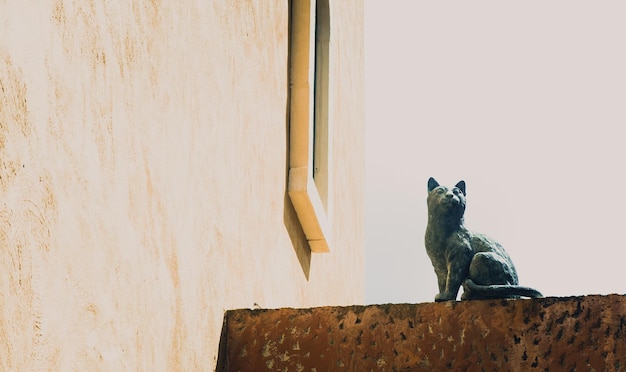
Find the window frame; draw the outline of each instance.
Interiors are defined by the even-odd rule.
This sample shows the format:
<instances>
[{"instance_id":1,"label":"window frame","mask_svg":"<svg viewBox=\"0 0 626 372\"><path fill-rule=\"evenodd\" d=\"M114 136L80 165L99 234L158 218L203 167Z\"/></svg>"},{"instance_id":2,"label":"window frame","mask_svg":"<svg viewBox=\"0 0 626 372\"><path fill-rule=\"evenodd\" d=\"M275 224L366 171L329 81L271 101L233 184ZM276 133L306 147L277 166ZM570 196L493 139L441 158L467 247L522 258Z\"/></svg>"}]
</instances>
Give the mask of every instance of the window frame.
<instances>
[{"instance_id":1,"label":"window frame","mask_svg":"<svg viewBox=\"0 0 626 372\"><path fill-rule=\"evenodd\" d=\"M288 193L312 252L321 253L330 251L331 227L329 210L332 206L331 177L333 172L329 169L332 159L331 154L330 97L329 81L330 27L330 19L327 0L319 0L325 11L323 36L319 41L316 37L316 27L319 23L316 14L317 0L292 0L291 15L291 30L289 78L290 96L289 119L289 162ZM320 46L327 52L319 58L320 43L327 43ZM316 67L318 76L323 76L322 81L316 82ZM317 179L313 176L321 172L322 176ZM314 162L314 155L319 161ZM314 163L319 168L314 170Z\"/></svg>"}]
</instances>

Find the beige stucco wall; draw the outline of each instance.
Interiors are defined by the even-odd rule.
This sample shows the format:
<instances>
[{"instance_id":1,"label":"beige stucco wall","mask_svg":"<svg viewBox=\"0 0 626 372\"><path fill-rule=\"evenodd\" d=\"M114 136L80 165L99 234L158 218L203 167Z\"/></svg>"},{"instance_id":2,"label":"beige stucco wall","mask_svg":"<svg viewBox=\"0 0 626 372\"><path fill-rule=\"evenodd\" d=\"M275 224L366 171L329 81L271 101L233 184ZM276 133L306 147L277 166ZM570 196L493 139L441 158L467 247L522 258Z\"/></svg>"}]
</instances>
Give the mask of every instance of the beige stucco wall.
<instances>
[{"instance_id":1,"label":"beige stucco wall","mask_svg":"<svg viewBox=\"0 0 626 372\"><path fill-rule=\"evenodd\" d=\"M224 310L245 307L301 307L363 303L364 295L362 182L363 176L363 6L360 0L331 2L332 37L338 51L332 64L337 101L332 112L335 125L331 134L334 162L333 245L329 254L310 254L286 192L288 144L288 1L96 1L92 0L0 1L0 284L0 370L64 369L83 370L210 370L214 368Z\"/></svg>"}]
</instances>

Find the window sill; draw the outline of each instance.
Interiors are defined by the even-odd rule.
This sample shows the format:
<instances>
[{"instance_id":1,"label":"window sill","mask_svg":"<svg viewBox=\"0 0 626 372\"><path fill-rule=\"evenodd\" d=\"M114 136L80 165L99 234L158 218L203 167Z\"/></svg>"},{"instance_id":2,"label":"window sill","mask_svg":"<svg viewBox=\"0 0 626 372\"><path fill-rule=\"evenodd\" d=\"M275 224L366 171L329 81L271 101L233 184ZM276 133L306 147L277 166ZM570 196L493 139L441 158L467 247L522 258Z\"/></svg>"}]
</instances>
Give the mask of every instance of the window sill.
<instances>
[{"instance_id":1,"label":"window sill","mask_svg":"<svg viewBox=\"0 0 626 372\"><path fill-rule=\"evenodd\" d=\"M321 253L330 251L328 242L329 230L329 225L325 210L313 179L310 175L310 170L306 167L300 167L298 168L290 168L289 172L288 189L288 193L293 204L312 252Z\"/></svg>"}]
</instances>

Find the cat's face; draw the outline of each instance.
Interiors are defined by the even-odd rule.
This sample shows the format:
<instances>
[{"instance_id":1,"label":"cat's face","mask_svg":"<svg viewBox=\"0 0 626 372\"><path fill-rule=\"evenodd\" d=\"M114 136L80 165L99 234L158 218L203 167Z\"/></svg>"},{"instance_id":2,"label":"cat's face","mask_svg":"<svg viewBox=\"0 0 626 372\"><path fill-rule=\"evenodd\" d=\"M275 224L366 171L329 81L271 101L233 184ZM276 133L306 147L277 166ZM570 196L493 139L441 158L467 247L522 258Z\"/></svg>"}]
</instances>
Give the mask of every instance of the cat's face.
<instances>
[{"instance_id":1,"label":"cat's face","mask_svg":"<svg viewBox=\"0 0 626 372\"><path fill-rule=\"evenodd\" d=\"M465 182L463 181L458 182L454 187L450 188L440 185L435 179L431 177L428 182L428 196L427 201L429 212L432 214L452 214L462 216L465 210L466 202Z\"/></svg>"}]
</instances>

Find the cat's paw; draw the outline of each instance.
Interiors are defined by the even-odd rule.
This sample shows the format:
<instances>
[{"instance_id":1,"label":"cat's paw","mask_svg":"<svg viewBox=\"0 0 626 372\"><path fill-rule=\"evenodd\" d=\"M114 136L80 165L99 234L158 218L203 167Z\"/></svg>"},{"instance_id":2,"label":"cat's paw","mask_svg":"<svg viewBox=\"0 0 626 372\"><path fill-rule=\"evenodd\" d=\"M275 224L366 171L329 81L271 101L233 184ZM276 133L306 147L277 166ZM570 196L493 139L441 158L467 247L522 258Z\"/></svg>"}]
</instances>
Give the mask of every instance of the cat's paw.
<instances>
[{"instance_id":1,"label":"cat's paw","mask_svg":"<svg viewBox=\"0 0 626 372\"><path fill-rule=\"evenodd\" d=\"M446 292L442 292L444 293L440 293L435 296L435 302L452 301L453 301L456 299L456 295L452 293Z\"/></svg>"}]
</instances>

